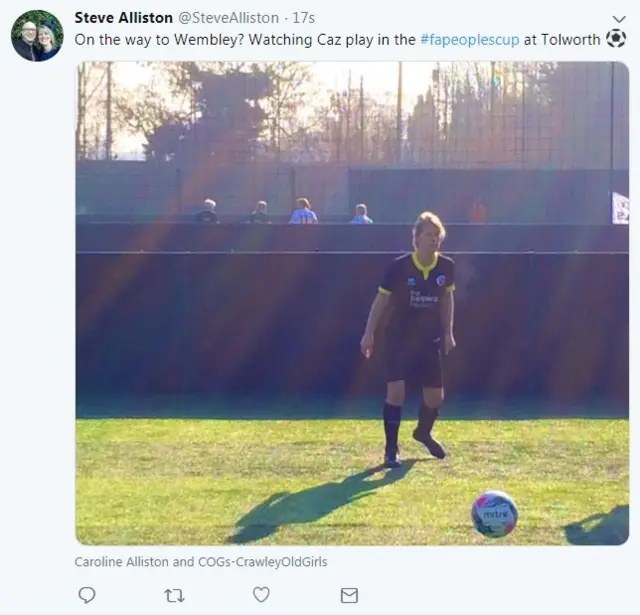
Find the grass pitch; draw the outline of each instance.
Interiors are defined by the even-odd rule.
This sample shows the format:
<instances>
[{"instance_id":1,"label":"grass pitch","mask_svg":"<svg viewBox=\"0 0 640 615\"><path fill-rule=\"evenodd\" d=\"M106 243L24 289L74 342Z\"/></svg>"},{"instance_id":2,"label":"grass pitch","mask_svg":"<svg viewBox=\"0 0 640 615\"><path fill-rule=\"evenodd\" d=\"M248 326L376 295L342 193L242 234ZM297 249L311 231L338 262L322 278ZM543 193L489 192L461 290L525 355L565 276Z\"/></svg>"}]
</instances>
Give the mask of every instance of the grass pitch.
<instances>
[{"instance_id":1,"label":"grass pitch","mask_svg":"<svg viewBox=\"0 0 640 615\"><path fill-rule=\"evenodd\" d=\"M443 461L432 460L410 437L415 422L406 420L401 429L401 452L405 462L399 470L380 470L382 426L379 420L223 420L131 419L77 420L77 537L81 543L96 545L174 545L255 544L302 545L447 545L502 544L518 545L621 544L628 537L629 439L628 420L590 420L576 419L515 421L450 420L437 423L437 436L446 446L450 457ZM521 518L512 535L500 540L486 539L472 529L469 514L471 503L478 494L490 488L504 490L515 499Z\"/></svg>"}]
</instances>

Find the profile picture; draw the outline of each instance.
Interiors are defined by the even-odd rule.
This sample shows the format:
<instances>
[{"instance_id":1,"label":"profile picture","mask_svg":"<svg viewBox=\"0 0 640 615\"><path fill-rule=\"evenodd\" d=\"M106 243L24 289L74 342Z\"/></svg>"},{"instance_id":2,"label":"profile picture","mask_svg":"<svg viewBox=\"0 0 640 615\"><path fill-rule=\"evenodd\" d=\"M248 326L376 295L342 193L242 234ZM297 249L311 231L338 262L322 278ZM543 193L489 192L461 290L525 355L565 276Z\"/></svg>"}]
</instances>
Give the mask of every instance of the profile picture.
<instances>
[{"instance_id":1,"label":"profile picture","mask_svg":"<svg viewBox=\"0 0 640 615\"><path fill-rule=\"evenodd\" d=\"M11 33L12 42L15 52L24 59L31 62L41 62L49 60L55 56L61 48L64 36L62 27L59 20L49 12L41 10L33 10L24 13L14 22Z\"/></svg>"}]
</instances>

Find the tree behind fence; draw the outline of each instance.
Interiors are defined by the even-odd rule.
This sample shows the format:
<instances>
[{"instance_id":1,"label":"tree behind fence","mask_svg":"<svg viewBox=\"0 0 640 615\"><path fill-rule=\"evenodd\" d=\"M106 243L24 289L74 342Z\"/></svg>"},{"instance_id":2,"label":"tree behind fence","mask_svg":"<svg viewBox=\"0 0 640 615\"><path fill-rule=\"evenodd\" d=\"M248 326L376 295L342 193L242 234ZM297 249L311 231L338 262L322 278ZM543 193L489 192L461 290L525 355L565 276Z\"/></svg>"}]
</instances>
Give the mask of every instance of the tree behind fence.
<instances>
[{"instance_id":1,"label":"tree behind fence","mask_svg":"<svg viewBox=\"0 0 640 615\"><path fill-rule=\"evenodd\" d=\"M268 200L275 211L286 212L295 196L308 196L321 213L345 212L350 208L349 173L350 167L420 169L531 170L536 169L609 171L609 190L616 170L628 170L629 148L628 72L623 65L607 63L516 64L512 63L453 63L445 65L425 65L424 92L411 101L402 80L388 84L389 95L370 91L363 79L349 73L344 83L318 94L310 65L283 62L266 65L160 63L149 70L159 72L170 95L161 100L153 83L127 90L118 81L119 64L96 63L82 65L79 69L77 139L78 163L77 204L80 213L152 214L179 211L210 196L220 202L223 211L244 211L259 199ZM116 144L124 136L140 138L139 161L114 161L122 155Z\"/></svg>"}]
</instances>

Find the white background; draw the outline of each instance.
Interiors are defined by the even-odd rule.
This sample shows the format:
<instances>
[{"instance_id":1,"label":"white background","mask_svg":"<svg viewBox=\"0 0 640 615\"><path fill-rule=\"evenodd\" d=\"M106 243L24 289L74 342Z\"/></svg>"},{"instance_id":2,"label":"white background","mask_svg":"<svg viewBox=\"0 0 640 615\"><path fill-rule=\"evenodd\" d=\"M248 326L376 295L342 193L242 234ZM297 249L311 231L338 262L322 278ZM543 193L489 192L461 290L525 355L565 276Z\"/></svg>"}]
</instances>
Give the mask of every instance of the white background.
<instances>
[{"instance_id":1,"label":"white background","mask_svg":"<svg viewBox=\"0 0 640 615\"><path fill-rule=\"evenodd\" d=\"M2 48L2 200L0 207L0 602L1 614L234 613L368 613L384 615L411 613L566 613L595 614L640 613L638 515L631 514L631 538L624 547L568 548L337 548L317 549L242 548L243 555L322 554L330 560L328 568L278 571L78 570L73 563L77 555L188 557L193 554L222 554L229 549L104 549L80 547L75 541L74 520L74 370L75 68L81 60L372 60L625 60L632 73L632 108L638 99L638 80L634 78L637 16L630 3L444 3L393 2L384 13L382 4L339 1L198 3L141 2L115 7L109 2L73 4L59 1L11 9L4 2L0 30L5 36ZM418 36L424 31L458 34L527 34L550 31L571 34L604 33L615 25L611 15L628 15L623 27L628 35L626 48L486 48L437 50L421 47L399 49L285 48L269 53L246 47L233 51L217 48L74 48L74 33L153 34L260 31L258 26L75 26L72 13L90 6L93 13L132 10L179 13L183 9L223 12L234 10L288 13L307 10L316 14L316 26L276 26L273 30L302 34L325 32L344 34L404 33ZM65 46L54 60L40 64L26 63L14 53L9 40L10 27L22 11L43 8L55 14L65 26ZM339 590L343 587L360 587L359 605L340 605ZM634 251L631 258L632 314L637 312L638 260ZM163 589L183 587L187 600L181 605L165 603ZM99 595L90 605L82 605L76 594L82 585L94 585ZM273 593L265 604L257 604L250 595L254 585L268 585ZM638 400L638 376L632 377L631 408ZM631 320L632 354L638 348L638 330ZM639 495L639 474L632 471L632 493ZM631 421L632 441L638 443L639 427ZM632 447L632 466L639 458ZM638 240L632 226L632 245Z\"/></svg>"}]
</instances>

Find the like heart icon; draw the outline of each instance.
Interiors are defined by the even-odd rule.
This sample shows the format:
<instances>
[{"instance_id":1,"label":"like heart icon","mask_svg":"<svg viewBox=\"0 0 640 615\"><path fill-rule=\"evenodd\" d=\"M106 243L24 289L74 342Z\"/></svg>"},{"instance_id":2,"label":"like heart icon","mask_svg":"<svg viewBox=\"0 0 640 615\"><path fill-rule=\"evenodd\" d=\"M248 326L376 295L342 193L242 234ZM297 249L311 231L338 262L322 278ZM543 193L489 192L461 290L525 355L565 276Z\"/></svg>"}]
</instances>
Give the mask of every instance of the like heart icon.
<instances>
[{"instance_id":1,"label":"like heart icon","mask_svg":"<svg viewBox=\"0 0 640 615\"><path fill-rule=\"evenodd\" d=\"M268 598L270 594L270 591L268 587L254 587L253 592L254 598L259 602L265 602Z\"/></svg>"}]
</instances>

